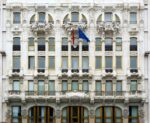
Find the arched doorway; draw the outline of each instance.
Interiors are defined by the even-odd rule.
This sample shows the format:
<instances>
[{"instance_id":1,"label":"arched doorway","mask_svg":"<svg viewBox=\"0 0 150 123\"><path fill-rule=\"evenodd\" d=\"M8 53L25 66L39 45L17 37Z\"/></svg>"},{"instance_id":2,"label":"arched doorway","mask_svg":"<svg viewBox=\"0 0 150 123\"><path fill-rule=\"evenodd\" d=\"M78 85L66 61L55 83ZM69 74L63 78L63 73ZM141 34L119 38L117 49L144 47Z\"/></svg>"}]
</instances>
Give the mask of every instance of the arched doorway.
<instances>
[{"instance_id":1,"label":"arched doorway","mask_svg":"<svg viewBox=\"0 0 150 123\"><path fill-rule=\"evenodd\" d=\"M122 123L122 112L120 108L112 106L104 106L100 107L96 110L95 123Z\"/></svg>"},{"instance_id":2,"label":"arched doorway","mask_svg":"<svg viewBox=\"0 0 150 123\"><path fill-rule=\"evenodd\" d=\"M50 107L46 106L33 106L35 107L31 107L28 112L28 123L54 123L55 119L54 118L54 109Z\"/></svg>"},{"instance_id":3,"label":"arched doorway","mask_svg":"<svg viewBox=\"0 0 150 123\"><path fill-rule=\"evenodd\" d=\"M68 106L70 107L65 107L62 111L62 123L88 123L89 121L88 114L88 110L86 108L79 106Z\"/></svg>"}]
</instances>

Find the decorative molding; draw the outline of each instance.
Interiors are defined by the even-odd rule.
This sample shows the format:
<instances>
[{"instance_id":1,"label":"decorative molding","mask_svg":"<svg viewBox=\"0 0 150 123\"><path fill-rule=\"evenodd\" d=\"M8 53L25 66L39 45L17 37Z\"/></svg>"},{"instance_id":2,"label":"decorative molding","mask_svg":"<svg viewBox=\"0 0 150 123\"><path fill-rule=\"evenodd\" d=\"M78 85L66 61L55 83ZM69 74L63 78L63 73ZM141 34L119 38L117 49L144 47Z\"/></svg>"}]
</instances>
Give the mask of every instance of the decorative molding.
<instances>
[{"instance_id":1,"label":"decorative molding","mask_svg":"<svg viewBox=\"0 0 150 123\"><path fill-rule=\"evenodd\" d=\"M124 118L128 118L129 112L128 108L125 108L123 111L123 116Z\"/></svg>"}]
</instances>

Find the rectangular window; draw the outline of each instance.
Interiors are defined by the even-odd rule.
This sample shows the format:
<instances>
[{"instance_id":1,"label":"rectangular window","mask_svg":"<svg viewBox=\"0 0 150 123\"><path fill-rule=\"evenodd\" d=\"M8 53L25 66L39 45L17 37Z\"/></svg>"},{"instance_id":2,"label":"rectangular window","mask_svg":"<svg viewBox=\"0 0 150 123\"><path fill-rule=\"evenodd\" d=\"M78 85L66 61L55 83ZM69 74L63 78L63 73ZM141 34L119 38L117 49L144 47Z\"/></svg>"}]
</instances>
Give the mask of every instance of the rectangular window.
<instances>
[{"instance_id":1,"label":"rectangular window","mask_svg":"<svg viewBox=\"0 0 150 123\"><path fill-rule=\"evenodd\" d=\"M63 93L67 92L68 88L68 84L67 80L62 80L62 91Z\"/></svg>"},{"instance_id":2,"label":"rectangular window","mask_svg":"<svg viewBox=\"0 0 150 123\"><path fill-rule=\"evenodd\" d=\"M105 12L105 22L111 22L112 20L112 13L110 12Z\"/></svg>"},{"instance_id":3,"label":"rectangular window","mask_svg":"<svg viewBox=\"0 0 150 123\"><path fill-rule=\"evenodd\" d=\"M77 80L73 80L71 84L72 84L72 91L78 91L78 81Z\"/></svg>"},{"instance_id":4,"label":"rectangular window","mask_svg":"<svg viewBox=\"0 0 150 123\"><path fill-rule=\"evenodd\" d=\"M133 94L134 93L137 91L137 80L131 80L130 85L130 90Z\"/></svg>"},{"instance_id":5,"label":"rectangular window","mask_svg":"<svg viewBox=\"0 0 150 123\"><path fill-rule=\"evenodd\" d=\"M38 51L45 51L45 38L41 37L42 38L38 38Z\"/></svg>"},{"instance_id":6,"label":"rectangular window","mask_svg":"<svg viewBox=\"0 0 150 123\"><path fill-rule=\"evenodd\" d=\"M43 12L39 12L39 21L40 23L44 23L45 21L45 13Z\"/></svg>"},{"instance_id":7,"label":"rectangular window","mask_svg":"<svg viewBox=\"0 0 150 123\"><path fill-rule=\"evenodd\" d=\"M101 51L102 49L102 43L101 38L96 38L95 41L96 39L95 46L95 51Z\"/></svg>"},{"instance_id":8,"label":"rectangular window","mask_svg":"<svg viewBox=\"0 0 150 123\"><path fill-rule=\"evenodd\" d=\"M38 69L45 69L45 56L38 56Z\"/></svg>"},{"instance_id":9,"label":"rectangular window","mask_svg":"<svg viewBox=\"0 0 150 123\"><path fill-rule=\"evenodd\" d=\"M21 22L21 16L20 12L13 12L13 24L20 24Z\"/></svg>"},{"instance_id":10,"label":"rectangular window","mask_svg":"<svg viewBox=\"0 0 150 123\"><path fill-rule=\"evenodd\" d=\"M83 80L82 89L85 93L88 93L89 89L89 84L88 80Z\"/></svg>"},{"instance_id":11,"label":"rectangular window","mask_svg":"<svg viewBox=\"0 0 150 123\"><path fill-rule=\"evenodd\" d=\"M89 69L89 57L87 56L83 56L82 59L82 69Z\"/></svg>"},{"instance_id":12,"label":"rectangular window","mask_svg":"<svg viewBox=\"0 0 150 123\"><path fill-rule=\"evenodd\" d=\"M122 51L122 38L118 37L116 39L116 51Z\"/></svg>"},{"instance_id":13,"label":"rectangular window","mask_svg":"<svg viewBox=\"0 0 150 123\"><path fill-rule=\"evenodd\" d=\"M122 95L122 81L118 80L117 79L116 86L116 95Z\"/></svg>"},{"instance_id":14,"label":"rectangular window","mask_svg":"<svg viewBox=\"0 0 150 123\"><path fill-rule=\"evenodd\" d=\"M21 106L13 106L11 107L12 113L12 123L22 123L21 114Z\"/></svg>"},{"instance_id":15,"label":"rectangular window","mask_svg":"<svg viewBox=\"0 0 150 123\"><path fill-rule=\"evenodd\" d=\"M117 69L121 69L122 67L122 57L120 56L116 56L116 67Z\"/></svg>"},{"instance_id":16,"label":"rectangular window","mask_svg":"<svg viewBox=\"0 0 150 123\"><path fill-rule=\"evenodd\" d=\"M14 37L13 40L13 51L20 51L21 49L20 41L20 37Z\"/></svg>"},{"instance_id":17,"label":"rectangular window","mask_svg":"<svg viewBox=\"0 0 150 123\"><path fill-rule=\"evenodd\" d=\"M79 20L79 13L77 12L72 12L71 15L71 21L74 22L78 22Z\"/></svg>"},{"instance_id":18,"label":"rectangular window","mask_svg":"<svg viewBox=\"0 0 150 123\"><path fill-rule=\"evenodd\" d=\"M15 70L20 70L20 56L13 56L13 69ZM16 72L17 72L17 71L13 71ZM20 71L18 71L18 72L19 72Z\"/></svg>"},{"instance_id":19,"label":"rectangular window","mask_svg":"<svg viewBox=\"0 0 150 123\"><path fill-rule=\"evenodd\" d=\"M135 12L130 12L130 24L137 24L137 13Z\"/></svg>"},{"instance_id":20,"label":"rectangular window","mask_svg":"<svg viewBox=\"0 0 150 123\"><path fill-rule=\"evenodd\" d=\"M63 37L62 40L62 51L68 51L68 38L67 37Z\"/></svg>"},{"instance_id":21,"label":"rectangular window","mask_svg":"<svg viewBox=\"0 0 150 123\"><path fill-rule=\"evenodd\" d=\"M13 80L13 91L20 91L20 84L19 80Z\"/></svg>"},{"instance_id":22,"label":"rectangular window","mask_svg":"<svg viewBox=\"0 0 150 123\"><path fill-rule=\"evenodd\" d=\"M105 92L106 90L105 95L107 96L108 95L112 95L113 93L112 89L113 91L112 85L112 81L110 80L106 80L105 87Z\"/></svg>"},{"instance_id":23,"label":"rectangular window","mask_svg":"<svg viewBox=\"0 0 150 123\"><path fill-rule=\"evenodd\" d=\"M108 69L112 69L112 56L106 56L105 59L105 68Z\"/></svg>"},{"instance_id":24,"label":"rectangular window","mask_svg":"<svg viewBox=\"0 0 150 123\"><path fill-rule=\"evenodd\" d=\"M138 110L138 106L129 106L129 121L127 122L132 123L138 123L139 121Z\"/></svg>"},{"instance_id":25,"label":"rectangular window","mask_svg":"<svg viewBox=\"0 0 150 123\"><path fill-rule=\"evenodd\" d=\"M34 43L34 39L35 38L31 37L29 38L28 39L28 50L30 51L34 51L35 50Z\"/></svg>"},{"instance_id":26,"label":"rectangular window","mask_svg":"<svg viewBox=\"0 0 150 123\"><path fill-rule=\"evenodd\" d=\"M38 95L44 95L44 89L45 91L44 82L43 80L39 80L38 83Z\"/></svg>"},{"instance_id":27,"label":"rectangular window","mask_svg":"<svg viewBox=\"0 0 150 123\"><path fill-rule=\"evenodd\" d=\"M137 51L137 38L135 37L131 37L130 40L130 51Z\"/></svg>"},{"instance_id":28,"label":"rectangular window","mask_svg":"<svg viewBox=\"0 0 150 123\"><path fill-rule=\"evenodd\" d=\"M137 69L137 56L130 56L130 69Z\"/></svg>"},{"instance_id":29,"label":"rectangular window","mask_svg":"<svg viewBox=\"0 0 150 123\"><path fill-rule=\"evenodd\" d=\"M102 61L101 56L96 56L95 59L95 69L101 69L102 65Z\"/></svg>"},{"instance_id":30,"label":"rectangular window","mask_svg":"<svg viewBox=\"0 0 150 123\"><path fill-rule=\"evenodd\" d=\"M105 38L105 51L112 51L113 50L112 39L113 38Z\"/></svg>"},{"instance_id":31,"label":"rectangular window","mask_svg":"<svg viewBox=\"0 0 150 123\"><path fill-rule=\"evenodd\" d=\"M49 39L49 51L55 51L55 38L51 37Z\"/></svg>"},{"instance_id":32,"label":"rectangular window","mask_svg":"<svg viewBox=\"0 0 150 123\"><path fill-rule=\"evenodd\" d=\"M88 51L89 49L88 42L83 41L82 44L82 51Z\"/></svg>"},{"instance_id":33,"label":"rectangular window","mask_svg":"<svg viewBox=\"0 0 150 123\"><path fill-rule=\"evenodd\" d=\"M78 69L79 63L79 58L77 57L72 57L72 69Z\"/></svg>"},{"instance_id":34,"label":"rectangular window","mask_svg":"<svg viewBox=\"0 0 150 123\"><path fill-rule=\"evenodd\" d=\"M53 56L49 56L49 68L51 69L55 69L55 57Z\"/></svg>"},{"instance_id":35,"label":"rectangular window","mask_svg":"<svg viewBox=\"0 0 150 123\"><path fill-rule=\"evenodd\" d=\"M51 95L55 95L55 81L54 80L50 80L49 83L49 94Z\"/></svg>"},{"instance_id":36,"label":"rectangular window","mask_svg":"<svg viewBox=\"0 0 150 123\"><path fill-rule=\"evenodd\" d=\"M102 95L102 88L101 81L100 80L96 80L95 88L96 94L97 95Z\"/></svg>"},{"instance_id":37,"label":"rectangular window","mask_svg":"<svg viewBox=\"0 0 150 123\"><path fill-rule=\"evenodd\" d=\"M34 69L35 67L35 57L33 56L29 56L28 59L28 68L30 69Z\"/></svg>"},{"instance_id":38,"label":"rectangular window","mask_svg":"<svg viewBox=\"0 0 150 123\"><path fill-rule=\"evenodd\" d=\"M33 80L29 80L28 83L28 91L33 92L34 92L34 81Z\"/></svg>"},{"instance_id":39,"label":"rectangular window","mask_svg":"<svg viewBox=\"0 0 150 123\"><path fill-rule=\"evenodd\" d=\"M62 59L62 69L68 69L68 57L67 56L63 56Z\"/></svg>"}]
</instances>

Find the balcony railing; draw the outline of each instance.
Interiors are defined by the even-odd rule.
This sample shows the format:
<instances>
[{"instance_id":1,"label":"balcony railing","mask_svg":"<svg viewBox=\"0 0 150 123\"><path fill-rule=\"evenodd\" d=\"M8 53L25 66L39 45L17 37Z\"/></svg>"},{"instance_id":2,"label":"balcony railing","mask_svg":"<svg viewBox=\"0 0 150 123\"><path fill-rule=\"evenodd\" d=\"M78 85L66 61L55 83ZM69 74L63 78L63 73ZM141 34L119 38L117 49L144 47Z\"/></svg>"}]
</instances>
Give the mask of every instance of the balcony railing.
<instances>
[{"instance_id":1,"label":"balcony railing","mask_svg":"<svg viewBox=\"0 0 150 123\"><path fill-rule=\"evenodd\" d=\"M27 91L25 92L26 96L54 96L56 93L56 91Z\"/></svg>"},{"instance_id":2,"label":"balcony railing","mask_svg":"<svg viewBox=\"0 0 150 123\"><path fill-rule=\"evenodd\" d=\"M20 69L15 69L15 67L12 71L14 74L15 72L18 73L20 72Z\"/></svg>"},{"instance_id":3,"label":"balcony railing","mask_svg":"<svg viewBox=\"0 0 150 123\"><path fill-rule=\"evenodd\" d=\"M68 51L68 45L63 45L62 47L62 51Z\"/></svg>"},{"instance_id":4,"label":"balcony railing","mask_svg":"<svg viewBox=\"0 0 150 123\"><path fill-rule=\"evenodd\" d=\"M40 73L44 73L45 71L45 69L41 69L43 68L37 70L39 74Z\"/></svg>"},{"instance_id":5,"label":"balcony railing","mask_svg":"<svg viewBox=\"0 0 150 123\"><path fill-rule=\"evenodd\" d=\"M106 68L105 71L107 73L112 73L113 71L113 69L111 68Z\"/></svg>"},{"instance_id":6,"label":"balcony railing","mask_svg":"<svg viewBox=\"0 0 150 123\"><path fill-rule=\"evenodd\" d=\"M21 47L20 45L13 45L13 51L20 51Z\"/></svg>"},{"instance_id":7,"label":"balcony railing","mask_svg":"<svg viewBox=\"0 0 150 123\"><path fill-rule=\"evenodd\" d=\"M138 69L136 68L131 68L130 71L132 73L138 73Z\"/></svg>"},{"instance_id":8,"label":"balcony railing","mask_svg":"<svg viewBox=\"0 0 150 123\"><path fill-rule=\"evenodd\" d=\"M137 45L130 45L130 51L137 51Z\"/></svg>"},{"instance_id":9,"label":"balcony railing","mask_svg":"<svg viewBox=\"0 0 150 123\"><path fill-rule=\"evenodd\" d=\"M95 91L95 96L122 96L126 93L124 91Z\"/></svg>"},{"instance_id":10,"label":"balcony railing","mask_svg":"<svg viewBox=\"0 0 150 123\"><path fill-rule=\"evenodd\" d=\"M11 95L20 95L21 91L19 90L10 90L7 92Z\"/></svg>"},{"instance_id":11,"label":"balcony railing","mask_svg":"<svg viewBox=\"0 0 150 123\"><path fill-rule=\"evenodd\" d=\"M88 73L89 71L89 69L82 69L83 74L84 73Z\"/></svg>"},{"instance_id":12,"label":"balcony railing","mask_svg":"<svg viewBox=\"0 0 150 123\"><path fill-rule=\"evenodd\" d=\"M62 73L67 73L68 71L68 69L62 69Z\"/></svg>"},{"instance_id":13,"label":"balcony railing","mask_svg":"<svg viewBox=\"0 0 150 123\"><path fill-rule=\"evenodd\" d=\"M79 73L79 69L71 69L71 72L74 73Z\"/></svg>"}]
</instances>

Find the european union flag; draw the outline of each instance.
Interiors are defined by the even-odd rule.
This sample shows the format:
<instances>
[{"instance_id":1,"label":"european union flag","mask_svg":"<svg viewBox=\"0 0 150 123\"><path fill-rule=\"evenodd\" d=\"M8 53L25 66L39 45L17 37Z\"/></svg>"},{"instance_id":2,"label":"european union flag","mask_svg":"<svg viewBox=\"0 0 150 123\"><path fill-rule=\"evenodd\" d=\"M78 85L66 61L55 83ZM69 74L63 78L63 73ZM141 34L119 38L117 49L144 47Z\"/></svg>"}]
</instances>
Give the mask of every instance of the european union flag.
<instances>
[{"instance_id":1,"label":"european union flag","mask_svg":"<svg viewBox=\"0 0 150 123\"><path fill-rule=\"evenodd\" d=\"M87 42L90 42L89 38L88 38L80 28L78 28L79 38L80 38Z\"/></svg>"}]
</instances>

